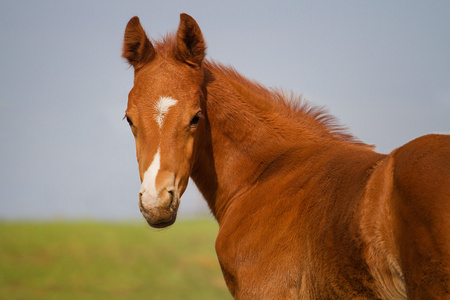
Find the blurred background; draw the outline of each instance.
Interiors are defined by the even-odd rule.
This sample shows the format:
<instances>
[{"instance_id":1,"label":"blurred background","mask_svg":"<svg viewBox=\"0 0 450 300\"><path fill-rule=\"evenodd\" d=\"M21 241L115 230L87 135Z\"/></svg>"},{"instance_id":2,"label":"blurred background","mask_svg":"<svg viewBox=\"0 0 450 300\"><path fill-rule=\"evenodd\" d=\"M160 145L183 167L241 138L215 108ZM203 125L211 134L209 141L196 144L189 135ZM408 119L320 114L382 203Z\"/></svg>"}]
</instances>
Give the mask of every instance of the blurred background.
<instances>
[{"instance_id":1,"label":"blurred background","mask_svg":"<svg viewBox=\"0 0 450 300\"><path fill-rule=\"evenodd\" d=\"M281 88L303 95L314 104L325 107L364 142L376 145L378 151L386 153L416 137L430 132L450 132L450 1L162 1L0 1L0 219L75 219L118 220L141 219L136 198L140 185L133 137L123 117L129 91L133 83L133 72L121 57L123 32L129 19L137 14L149 36L156 38L177 28L181 11L192 15L200 25L208 46L208 57L233 66L244 75L267 86ZM180 218L209 213L200 195L192 183L182 199Z\"/></svg>"},{"instance_id":2,"label":"blurred background","mask_svg":"<svg viewBox=\"0 0 450 300\"><path fill-rule=\"evenodd\" d=\"M427 133L450 133L450 2L445 0L425 1L299 1L199 1L85 1L30 1L0 0L0 299L229 299L214 250L214 240L218 230L201 196L192 183L182 198L178 222L169 229L161 232L150 230L139 213L137 197L140 185L133 137L123 117L133 80L133 71L121 57L122 40L125 27L130 18L137 15L149 36L155 39L178 27L180 12L188 13L199 22L208 46L208 58L233 66L245 76L266 85L302 94L314 104L325 107L364 142L376 145L379 152L387 153L414 138Z\"/></svg>"}]
</instances>

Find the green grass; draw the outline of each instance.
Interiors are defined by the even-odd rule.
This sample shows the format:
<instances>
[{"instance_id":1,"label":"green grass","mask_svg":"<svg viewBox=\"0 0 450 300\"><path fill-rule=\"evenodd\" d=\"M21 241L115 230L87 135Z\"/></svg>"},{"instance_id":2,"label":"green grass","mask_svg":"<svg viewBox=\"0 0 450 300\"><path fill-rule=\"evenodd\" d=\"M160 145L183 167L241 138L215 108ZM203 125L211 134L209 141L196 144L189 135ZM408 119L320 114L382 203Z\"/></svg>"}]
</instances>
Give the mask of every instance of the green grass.
<instances>
[{"instance_id":1,"label":"green grass","mask_svg":"<svg viewBox=\"0 0 450 300\"><path fill-rule=\"evenodd\" d=\"M218 228L214 221L205 219L192 221L178 221L171 228L161 231L150 229L145 223L50 222L0 222L0 299L145 299L231 299L224 283L214 248L214 243Z\"/></svg>"}]
</instances>

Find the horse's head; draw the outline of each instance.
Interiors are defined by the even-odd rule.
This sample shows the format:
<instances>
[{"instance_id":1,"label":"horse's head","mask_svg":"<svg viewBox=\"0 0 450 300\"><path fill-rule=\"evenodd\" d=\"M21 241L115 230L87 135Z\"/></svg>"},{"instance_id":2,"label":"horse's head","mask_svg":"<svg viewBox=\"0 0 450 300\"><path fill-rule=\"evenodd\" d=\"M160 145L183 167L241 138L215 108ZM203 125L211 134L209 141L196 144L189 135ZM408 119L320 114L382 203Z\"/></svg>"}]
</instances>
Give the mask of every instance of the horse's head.
<instances>
[{"instance_id":1,"label":"horse's head","mask_svg":"<svg viewBox=\"0 0 450 300\"><path fill-rule=\"evenodd\" d=\"M194 146L197 129L201 122L201 106L203 75L201 65L205 55L205 44L200 29L195 20L186 14L182 14L176 38L172 39L168 38L154 46L147 37L137 17L132 18L127 25L124 38L123 54L135 71L134 86L130 92L125 116L135 137L137 157L141 182L139 194L139 208L151 227L161 228L171 225L175 221L181 197L186 188L193 165Z\"/></svg>"}]
</instances>

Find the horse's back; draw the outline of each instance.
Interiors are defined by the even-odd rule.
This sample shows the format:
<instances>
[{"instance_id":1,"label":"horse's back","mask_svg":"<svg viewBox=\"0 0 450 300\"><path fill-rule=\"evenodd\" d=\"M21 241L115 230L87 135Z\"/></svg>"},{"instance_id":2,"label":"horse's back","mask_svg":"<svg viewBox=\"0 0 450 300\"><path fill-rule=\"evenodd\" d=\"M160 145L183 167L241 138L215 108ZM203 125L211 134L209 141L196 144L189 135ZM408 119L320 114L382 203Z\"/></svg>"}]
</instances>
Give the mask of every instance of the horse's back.
<instances>
[{"instance_id":1,"label":"horse's back","mask_svg":"<svg viewBox=\"0 0 450 300\"><path fill-rule=\"evenodd\" d=\"M400 264L408 290L409 298L439 298L450 297L450 136L442 135L428 135L416 139L399 148L391 154L395 163L393 170L392 209L394 217L393 224L394 231L397 241Z\"/></svg>"},{"instance_id":2,"label":"horse's back","mask_svg":"<svg viewBox=\"0 0 450 300\"><path fill-rule=\"evenodd\" d=\"M394 179L399 189L408 194L408 197L419 200L432 199L437 199L446 198L449 203L450 179L450 135L427 135L416 139L397 149L393 154L395 161Z\"/></svg>"}]
</instances>

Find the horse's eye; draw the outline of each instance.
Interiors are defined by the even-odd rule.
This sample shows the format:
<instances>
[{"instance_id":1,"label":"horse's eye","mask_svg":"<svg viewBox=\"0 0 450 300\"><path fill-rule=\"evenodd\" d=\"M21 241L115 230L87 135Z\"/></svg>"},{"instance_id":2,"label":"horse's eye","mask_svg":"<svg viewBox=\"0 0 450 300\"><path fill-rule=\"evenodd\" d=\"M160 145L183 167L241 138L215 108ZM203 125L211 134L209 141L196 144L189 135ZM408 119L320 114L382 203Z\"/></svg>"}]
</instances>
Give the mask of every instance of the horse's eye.
<instances>
[{"instance_id":1,"label":"horse's eye","mask_svg":"<svg viewBox=\"0 0 450 300\"><path fill-rule=\"evenodd\" d=\"M198 124L200 119L201 113L202 112L198 112L193 118L190 122L190 126L192 127L196 127Z\"/></svg>"},{"instance_id":2,"label":"horse's eye","mask_svg":"<svg viewBox=\"0 0 450 300\"><path fill-rule=\"evenodd\" d=\"M126 119L129 125L132 126L133 126L133 124L131 120L128 116L126 113L123 119Z\"/></svg>"},{"instance_id":3,"label":"horse's eye","mask_svg":"<svg viewBox=\"0 0 450 300\"><path fill-rule=\"evenodd\" d=\"M133 126L133 124L130 118L127 116L126 119L129 125L132 126Z\"/></svg>"}]
</instances>

